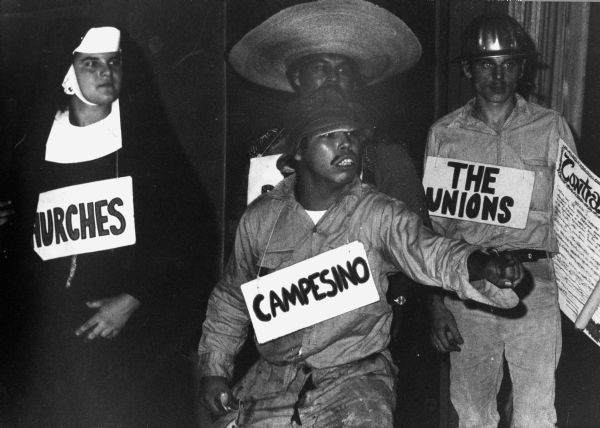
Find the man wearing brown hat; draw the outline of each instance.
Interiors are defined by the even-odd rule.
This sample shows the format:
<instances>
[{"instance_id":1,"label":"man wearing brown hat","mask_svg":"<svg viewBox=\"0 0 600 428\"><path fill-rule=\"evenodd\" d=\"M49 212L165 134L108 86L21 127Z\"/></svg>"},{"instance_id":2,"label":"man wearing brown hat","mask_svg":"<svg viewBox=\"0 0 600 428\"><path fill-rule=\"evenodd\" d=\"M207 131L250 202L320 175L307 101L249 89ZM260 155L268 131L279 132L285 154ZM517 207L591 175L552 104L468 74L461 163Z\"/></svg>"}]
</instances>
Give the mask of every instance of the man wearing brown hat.
<instances>
[{"instance_id":1,"label":"man wearing brown hat","mask_svg":"<svg viewBox=\"0 0 600 428\"><path fill-rule=\"evenodd\" d=\"M522 267L511 257L487 255L464 243L435 235L404 203L384 195L359 179L360 158L370 126L356 109L335 88L323 88L296 101L292 107L297 119L288 132L295 172L249 205L238 226L234 248L223 277L212 292L198 350L199 400L213 415L222 415L212 426L223 427L235 420L240 427L333 427L391 427L393 423L395 369L388 350L392 309L385 299L388 274L401 270L422 283L451 290L465 299L473 299L500 307L512 307L519 302L511 288L522 280ZM251 321L260 358L234 388L230 389L235 357L245 340ZM496 284L482 283L482 288L473 288L468 280L486 278Z\"/></svg>"},{"instance_id":2,"label":"man wearing brown hat","mask_svg":"<svg viewBox=\"0 0 600 428\"><path fill-rule=\"evenodd\" d=\"M418 39L405 23L387 10L363 0L319 0L289 7L272 16L248 33L232 48L228 58L231 65L241 76L253 83L276 90L295 93L300 96L308 94L323 86L339 88L348 99L354 99L360 88L379 83L411 68L419 61L422 49ZM422 218L426 225L430 225L422 185L413 161L404 142L396 136L392 139L378 128L366 145L361 161L362 181L375 185L379 191L402 201ZM294 120L292 113L286 111L280 125L268 130L250 145L251 162L250 173L253 174L252 165L274 163L284 176L293 169L283 158L271 155L289 152L287 137L287 123ZM394 336L400 332L402 306L416 285L403 275L399 274L390 278L389 301L395 301ZM283 176L277 174L267 185L262 181L256 190L249 186L248 201L266 189L272 188Z\"/></svg>"},{"instance_id":3,"label":"man wearing brown hat","mask_svg":"<svg viewBox=\"0 0 600 428\"><path fill-rule=\"evenodd\" d=\"M244 36L231 50L228 57L229 62L240 75L253 83L273 89L302 95L309 93L322 86L333 86L339 88L348 99L352 99L359 87L378 83L409 69L417 63L421 55L421 46L417 38L404 22L388 11L364 0L318 0L289 7L272 16ZM368 145L362 167L363 179L377 186L380 191L402 200L425 219L427 215L422 188L413 163L405 146L399 140L391 144L379 137L380 144ZM275 128L268 131L251 149L251 155L256 156L286 152L286 129Z\"/></svg>"},{"instance_id":4,"label":"man wearing brown hat","mask_svg":"<svg viewBox=\"0 0 600 428\"><path fill-rule=\"evenodd\" d=\"M428 162L450 157L454 165L462 165L468 169L456 174L466 176L474 162L495 166L493 180L487 190L488 195L494 191L494 185L513 170L517 171L518 183L512 187L513 194L531 192L531 199L523 204L523 224L496 224L464 219L432 216L433 228L443 235L495 251L511 253L525 262L526 277L516 291L522 298L522 303L514 309L504 310L459 301L450 296L433 296L431 304L433 346L440 352L451 352L451 400L458 414L460 427L486 428L497 427L499 419L496 398L503 375L503 360L507 361L513 386L512 427L555 427L556 421L554 402L554 376L561 350L560 317L551 255L559 251L552 227L552 197L554 170L560 139L575 151L573 138L565 119L556 112L528 102L516 93L518 81L523 75L526 58L532 52L529 38L520 25L511 17L504 15L483 15L470 23L463 34L462 70L475 89L475 97L464 106L439 120L431 128L426 151ZM476 174L471 174L467 180L474 184Z\"/></svg>"}]
</instances>

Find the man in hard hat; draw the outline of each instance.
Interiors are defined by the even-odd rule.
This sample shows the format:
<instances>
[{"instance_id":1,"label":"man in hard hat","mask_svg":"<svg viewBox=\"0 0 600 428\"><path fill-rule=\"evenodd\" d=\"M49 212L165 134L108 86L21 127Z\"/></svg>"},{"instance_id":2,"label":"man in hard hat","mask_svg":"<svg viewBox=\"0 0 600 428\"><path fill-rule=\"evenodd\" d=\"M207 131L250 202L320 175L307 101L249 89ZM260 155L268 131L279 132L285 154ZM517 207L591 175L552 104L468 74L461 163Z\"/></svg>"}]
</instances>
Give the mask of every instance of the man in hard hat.
<instances>
[{"instance_id":1,"label":"man in hard hat","mask_svg":"<svg viewBox=\"0 0 600 428\"><path fill-rule=\"evenodd\" d=\"M250 204L240 221L233 251L222 278L211 294L198 350L199 400L211 413L222 416L212 427L226 427L234 420L238 427L392 427L396 395L394 391L396 370L388 349L392 309L386 301L387 275L401 269L419 282L452 290L464 298L472 298L495 306L512 307L518 303L517 297L510 288L522 280L521 266L510 256L485 254L472 246L436 235L404 203L378 192L358 178L365 133L372 127L356 107L348 103L335 88L322 88L293 103L296 122L290 126L291 158L296 172ZM231 388L235 358L246 338L251 319L260 358L237 384ZM340 288L345 269L354 285ZM478 283L476 288L468 281L475 278L487 278L494 283ZM363 261L360 271L351 272L359 260ZM365 291L364 299L353 293ZM360 251L364 254L355 258L353 251Z\"/></svg>"},{"instance_id":2,"label":"man in hard hat","mask_svg":"<svg viewBox=\"0 0 600 428\"><path fill-rule=\"evenodd\" d=\"M458 301L451 296L433 296L430 306L433 345L439 352L451 352L451 400L458 414L460 427L496 427L499 419L496 400L503 374L503 360L507 361L513 386L513 414L511 427L554 427L556 423L554 375L561 351L560 315L551 255L559 251L552 227L552 199L554 168L560 139L575 151L573 138L565 119L558 113L526 101L516 91L528 57L533 53L530 40L521 26L511 17L504 15L483 15L472 21L463 32L461 64L463 73L471 81L476 96L464 106L440 119L431 127L426 150L427 159L449 158L498 166L513 168L530 177L533 184L528 187L524 182L514 189L514 193L532 190L530 203L525 202L526 224L523 228L432 216L435 230L444 235L497 251L506 251L525 258L526 278L517 292L522 298L522 304L511 310L499 310L485 306Z\"/></svg>"}]
</instances>

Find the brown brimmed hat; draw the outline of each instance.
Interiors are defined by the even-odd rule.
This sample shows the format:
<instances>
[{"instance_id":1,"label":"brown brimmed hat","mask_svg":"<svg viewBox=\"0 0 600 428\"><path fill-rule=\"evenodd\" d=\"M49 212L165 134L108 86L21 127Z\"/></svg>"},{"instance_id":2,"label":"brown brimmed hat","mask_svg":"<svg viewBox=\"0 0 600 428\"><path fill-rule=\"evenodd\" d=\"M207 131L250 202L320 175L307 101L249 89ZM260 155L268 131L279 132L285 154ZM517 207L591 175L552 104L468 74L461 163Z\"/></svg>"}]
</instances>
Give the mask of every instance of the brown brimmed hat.
<instances>
[{"instance_id":1,"label":"brown brimmed hat","mask_svg":"<svg viewBox=\"0 0 600 428\"><path fill-rule=\"evenodd\" d=\"M366 120L362 106L356 103L351 103L347 101L341 90L335 87L321 87L314 92L300 97L290 103L285 112L285 129L287 129L286 138L289 145L288 151L293 152L302 138L317 134L338 131L349 131L362 129L369 130L373 129L373 124Z\"/></svg>"},{"instance_id":2,"label":"brown brimmed hat","mask_svg":"<svg viewBox=\"0 0 600 428\"><path fill-rule=\"evenodd\" d=\"M325 133L340 131L353 131L356 138L371 138L373 131L373 123L367 119L364 108L359 104L347 101L343 93L339 88L324 86L311 93L298 97L288 105L285 112L284 121L286 131L284 135L283 143L279 149L284 153L278 160L277 165L284 175L293 172L295 168L295 162L293 157L303 138Z\"/></svg>"},{"instance_id":3,"label":"brown brimmed hat","mask_svg":"<svg viewBox=\"0 0 600 428\"><path fill-rule=\"evenodd\" d=\"M228 57L229 62L238 73L251 82L274 89L290 92L294 91L288 80L286 74L288 67L302 57L315 54L333 54L344 55L354 61L362 78L367 85L379 82L408 69L417 63L421 56L422 48L416 36L404 22L385 9L363 0L320 0L293 6L280 11L246 34L231 50Z\"/></svg>"}]
</instances>

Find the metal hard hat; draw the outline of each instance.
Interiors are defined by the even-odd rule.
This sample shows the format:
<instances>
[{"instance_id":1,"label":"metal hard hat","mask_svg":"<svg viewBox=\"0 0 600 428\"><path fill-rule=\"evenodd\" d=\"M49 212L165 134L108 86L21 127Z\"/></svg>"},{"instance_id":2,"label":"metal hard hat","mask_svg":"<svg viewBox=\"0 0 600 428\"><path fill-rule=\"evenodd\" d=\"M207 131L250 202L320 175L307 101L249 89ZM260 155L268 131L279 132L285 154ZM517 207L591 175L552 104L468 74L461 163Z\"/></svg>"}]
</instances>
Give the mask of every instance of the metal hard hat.
<instances>
[{"instance_id":1,"label":"metal hard hat","mask_svg":"<svg viewBox=\"0 0 600 428\"><path fill-rule=\"evenodd\" d=\"M507 15L495 14L486 14L478 17L471 21L464 31L462 37L462 48L459 60L468 60L488 57L509 56L525 56L532 55L534 51L533 43L525 31L515 19Z\"/></svg>"}]
</instances>

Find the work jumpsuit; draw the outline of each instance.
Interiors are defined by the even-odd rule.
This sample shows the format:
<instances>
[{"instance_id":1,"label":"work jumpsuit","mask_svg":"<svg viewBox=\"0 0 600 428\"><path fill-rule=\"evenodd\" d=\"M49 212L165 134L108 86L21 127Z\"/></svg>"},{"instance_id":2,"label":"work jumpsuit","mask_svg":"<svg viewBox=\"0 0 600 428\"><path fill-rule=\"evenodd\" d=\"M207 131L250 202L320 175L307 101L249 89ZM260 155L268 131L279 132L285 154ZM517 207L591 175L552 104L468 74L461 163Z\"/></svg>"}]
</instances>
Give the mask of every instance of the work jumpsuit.
<instances>
[{"instance_id":1,"label":"work jumpsuit","mask_svg":"<svg viewBox=\"0 0 600 428\"><path fill-rule=\"evenodd\" d=\"M517 291L522 300L520 305L510 310L500 310L457 300L450 296L445 298L445 304L454 316L464 341L460 352L451 352L451 400L458 414L460 427L497 427L499 419L496 400L503 374L503 356L507 361L513 385L513 427L554 427L556 423L554 375L561 351L560 313L551 255L558 251L557 244L552 225L552 198L554 171L560 138L575 152L573 139L565 119L556 112L528 102L517 94L517 103L499 133L471 115L474 100L436 122L430 130L425 156L437 156L509 167L535 172L532 196L525 228L519 229L440 217L432 217L434 229L445 236L466 241L474 245L501 250L533 249L547 252L549 257L523 264L528 273Z\"/></svg>"},{"instance_id":2,"label":"work jumpsuit","mask_svg":"<svg viewBox=\"0 0 600 428\"><path fill-rule=\"evenodd\" d=\"M199 375L232 377L235 356L244 342L250 323L240 286L262 274L278 270L355 241L363 243L379 297L378 301L257 346L261 357L234 389L233 394L252 410L242 417L244 427L291 427L294 412L304 427L390 427L395 404L394 381L395 369L387 350L392 313L386 299L387 275L401 270L418 282L455 291L462 298L471 298L497 306L510 307L518 303L513 291L487 287L480 294L468 281L466 258L477 248L460 241L440 237L424 226L421 219L403 203L378 192L358 179L349 185L315 225L294 196L295 175L291 175L270 192L262 195L249 205L238 227L234 248L223 277L211 295L199 347ZM220 419L215 426L224 426L234 417L229 415ZM312 386L306 389L309 375Z\"/></svg>"}]
</instances>

